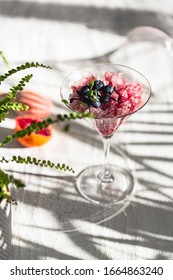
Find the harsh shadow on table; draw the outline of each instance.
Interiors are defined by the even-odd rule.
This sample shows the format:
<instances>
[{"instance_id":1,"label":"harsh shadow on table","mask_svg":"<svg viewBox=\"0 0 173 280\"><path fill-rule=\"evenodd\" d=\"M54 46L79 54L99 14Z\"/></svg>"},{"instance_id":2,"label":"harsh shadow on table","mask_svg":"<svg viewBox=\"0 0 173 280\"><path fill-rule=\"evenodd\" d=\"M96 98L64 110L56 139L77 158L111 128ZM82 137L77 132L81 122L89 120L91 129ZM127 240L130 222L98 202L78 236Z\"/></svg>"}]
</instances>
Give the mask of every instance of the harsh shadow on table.
<instances>
[{"instance_id":1,"label":"harsh shadow on table","mask_svg":"<svg viewBox=\"0 0 173 280\"><path fill-rule=\"evenodd\" d=\"M18 207L17 211L27 213L27 220L21 220L19 224L21 229L19 235L15 235L15 239L22 244L19 256L19 248L15 248L15 255L11 254L12 258L16 259L47 259L51 258L60 259L78 259L77 254L65 253L58 251L59 244L52 245L51 240L56 240L56 236L61 233L65 234L75 247L83 250L83 257L88 254L95 259L115 259L119 256L125 254L125 258L134 259L169 259L173 251L173 247L172 243L173 237L173 233L172 229L173 219L172 213L173 209L173 203L170 196L169 202L144 197L142 192L138 192L133 198L131 204L126 206L124 211L116 215L113 207L108 209L89 203L79 196L74 187L73 177L50 177L42 176L39 185L34 184L34 176L30 176L26 189L17 194L18 200ZM156 193L163 191L157 184L157 190L154 186L151 191ZM145 251L146 249L155 251L149 256ZM109 253L109 249L114 251L113 258ZM28 213L28 207L33 209ZM32 232L32 238L30 238L29 232ZM52 236L49 241L45 238ZM151 189L147 183L146 188ZM97 244L102 244L99 248Z\"/></svg>"},{"instance_id":2,"label":"harsh shadow on table","mask_svg":"<svg viewBox=\"0 0 173 280\"><path fill-rule=\"evenodd\" d=\"M153 100L146 109L137 114L132 118L117 132L122 140L117 147L116 136L112 144L112 153L123 153L131 163L130 168L136 179L136 183L133 196L131 202L124 211L121 211L116 215L113 207L104 209L97 205L91 204L80 196L74 187L74 183L75 177L61 176L51 176L25 174L27 188L21 192L17 194L19 207L14 210L23 215L27 214L27 219L21 219L18 225L20 229L18 234L15 235L15 244L23 244L20 249L14 248L15 255L11 254L11 257L15 259L47 259L51 258L62 259L79 259L79 255L83 259L172 259L173 255L173 191L172 187L173 177L172 173L173 161L173 138L172 123L171 119L172 115L172 103L163 103L159 105ZM92 145L95 144L98 149L102 149L102 143L89 128L83 129L81 123L76 123L70 132L70 136L77 138L82 142L86 142ZM65 235L75 251L68 251L68 244L64 253L61 252L61 246L58 242L53 245L50 240L57 240L59 234ZM29 232L33 233L32 238L30 238Z\"/></svg>"},{"instance_id":3,"label":"harsh shadow on table","mask_svg":"<svg viewBox=\"0 0 173 280\"><path fill-rule=\"evenodd\" d=\"M131 29L135 26L142 25L149 25L157 27L162 29L166 28L171 30L172 16L171 14L166 14L161 12L157 12L150 10L139 10L131 8L130 9L126 7L122 8L104 7L99 7L88 5L75 5L69 4L64 5L59 3L39 3L27 1L23 2L19 1L1 1L1 9L0 13L4 16L28 18L42 19L56 21L81 23L85 25L90 28L116 33L123 35L127 33ZM170 20L165 20L168 18Z\"/></svg>"}]
</instances>

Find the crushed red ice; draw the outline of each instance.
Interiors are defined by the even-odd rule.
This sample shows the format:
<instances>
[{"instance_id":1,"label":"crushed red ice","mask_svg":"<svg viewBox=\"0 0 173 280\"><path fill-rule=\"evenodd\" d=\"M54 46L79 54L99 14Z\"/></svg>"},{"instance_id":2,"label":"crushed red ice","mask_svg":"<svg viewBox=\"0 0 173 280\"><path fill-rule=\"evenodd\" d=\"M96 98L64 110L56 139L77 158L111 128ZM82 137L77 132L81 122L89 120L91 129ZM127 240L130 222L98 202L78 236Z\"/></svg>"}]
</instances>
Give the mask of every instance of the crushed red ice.
<instances>
[{"instance_id":1,"label":"crushed red ice","mask_svg":"<svg viewBox=\"0 0 173 280\"><path fill-rule=\"evenodd\" d=\"M106 72L102 77L93 76L92 74L89 74L77 83L71 86L72 92L69 97L69 100L74 98L74 99L70 106L76 111L81 112L88 111L94 114L95 118L108 118L125 115L132 113L140 107L141 103L141 98L143 89L142 85L135 81L129 81L124 77L123 73ZM80 100L76 100L80 96L76 93L82 86L87 85L93 80L98 80L98 79L103 81L105 85L110 85L115 87L116 91L111 94L111 99L109 103L101 104L100 108L95 108L86 104Z\"/></svg>"}]
</instances>

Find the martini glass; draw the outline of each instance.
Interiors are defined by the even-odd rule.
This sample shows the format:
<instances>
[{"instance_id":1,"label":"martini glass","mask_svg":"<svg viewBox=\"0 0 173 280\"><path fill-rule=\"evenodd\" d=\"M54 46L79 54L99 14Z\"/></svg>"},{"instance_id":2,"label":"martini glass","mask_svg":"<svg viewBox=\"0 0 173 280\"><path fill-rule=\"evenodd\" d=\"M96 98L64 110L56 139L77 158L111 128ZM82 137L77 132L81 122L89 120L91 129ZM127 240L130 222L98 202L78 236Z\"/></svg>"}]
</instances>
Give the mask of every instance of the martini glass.
<instances>
[{"instance_id":1,"label":"martini glass","mask_svg":"<svg viewBox=\"0 0 173 280\"><path fill-rule=\"evenodd\" d=\"M132 175L125 169L116 165L109 164L109 155L111 140L112 137L119 127L121 125L126 121L128 117L142 108L149 100L151 93L151 88L147 79L139 72L127 66L116 64L97 64L81 68L73 72L65 78L61 86L61 98L68 101L67 106L70 109L74 111L74 109L71 104L69 96L72 92L72 87L80 83L81 80L90 75L96 77L98 81L107 72L122 75L128 83L137 83L141 85L142 89L142 93L140 99L140 103L132 110L127 110L118 113L112 116L108 115L103 116L103 111L99 113L100 108L95 109L95 108L89 106L86 110L90 112L94 112L94 118L88 118L86 119L100 135L103 141L104 155L104 163L100 165L90 166L80 172L76 180L76 185L79 192L84 198L93 203L101 205L110 205L118 203L127 198L132 192L134 183ZM120 80L116 82L121 83L121 77Z\"/></svg>"}]
</instances>

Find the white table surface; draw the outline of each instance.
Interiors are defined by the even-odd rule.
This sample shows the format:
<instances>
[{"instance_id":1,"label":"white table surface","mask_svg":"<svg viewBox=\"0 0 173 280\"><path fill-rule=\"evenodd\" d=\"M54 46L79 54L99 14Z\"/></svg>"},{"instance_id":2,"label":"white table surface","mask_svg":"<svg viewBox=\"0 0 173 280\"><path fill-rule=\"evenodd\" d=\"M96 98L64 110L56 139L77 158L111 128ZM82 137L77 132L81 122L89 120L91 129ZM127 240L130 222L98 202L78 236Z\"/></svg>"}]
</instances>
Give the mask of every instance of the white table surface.
<instances>
[{"instance_id":1,"label":"white table surface","mask_svg":"<svg viewBox=\"0 0 173 280\"><path fill-rule=\"evenodd\" d=\"M55 102L55 112L61 112L66 109L60 104L59 87L63 79L71 70L86 64L96 62L123 62L130 65L135 66L147 76L151 83L154 94L145 108L129 119L127 123L121 127L113 139L110 160L112 164L118 161L129 169L135 179L134 192L129 205L117 216L114 208L107 210L88 203L77 193L74 187L74 180L78 173L88 165L100 163L103 159L103 154L101 140L94 130L83 121L74 122L71 126L71 130L67 133L63 132L62 126L54 126L54 137L47 145L37 148L23 148L15 141L1 150L1 155L8 157L12 155L33 156L58 162L64 162L73 167L76 171L75 175L54 172L32 166L17 165L13 163L3 164L4 168L25 181L27 187L23 190L14 192L19 204L12 207L12 248L9 259L155 259L173 259L173 171L173 127L172 62L172 56L159 46L155 47L149 45L147 52L140 51L133 56L131 61L124 61L120 48L126 40L126 35L129 30L138 25L151 25L166 30L171 36L173 28L173 2L168 0L162 1L138 1L72 0L59 1L53 0L31 1L0 1L1 48L12 65L26 61L40 61L54 66L53 70L41 70L34 71L35 75L33 81L28 88L33 89L49 96ZM10 117L2 126L0 140L13 129L14 123ZM125 157L118 155L118 151L124 152Z\"/></svg>"}]
</instances>

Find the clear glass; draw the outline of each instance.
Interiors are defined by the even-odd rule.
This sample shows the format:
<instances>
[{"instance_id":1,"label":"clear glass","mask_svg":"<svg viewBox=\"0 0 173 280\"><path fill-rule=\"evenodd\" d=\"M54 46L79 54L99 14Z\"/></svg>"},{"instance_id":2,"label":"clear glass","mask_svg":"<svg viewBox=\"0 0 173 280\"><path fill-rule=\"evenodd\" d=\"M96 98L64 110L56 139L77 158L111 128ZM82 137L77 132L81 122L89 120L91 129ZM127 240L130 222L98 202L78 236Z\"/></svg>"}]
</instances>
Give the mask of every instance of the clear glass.
<instances>
[{"instance_id":1,"label":"clear glass","mask_svg":"<svg viewBox=\"0 0 173 280\"><path fill-rule=\"evenodd\" d=\"M149 82L142 74L135 70L124 65L112 64L96 64L76 70L66 77L61 86L61 98L64 99L69 100L69 95L71 92L71 86L78 82L90 73L99 76L103 76L106 72L123 73L124 77L130 82L136 81L141 84L143 88L141 104L136 110L131 113L124 115L120 115L112 117L96 118L88 118L86 119L101 136L103 141L104 155L105 159L102 165L91 166L81 171L76 180L76 186L81 195L87 200L96 204L109 205L117 203L123 200L132 193L134 183L132 175L125 169L109 163L109 152L112 137L120 125L122 125L130 115L142 108L149 100L151 93L151 88ZM72 109L69 104L67 104L68 108Z\"/></svg>"},{"instance_id":2,"label":"clear glass","mask_svg":"<svg viewBox=\"0 0 173 280\"><path fill-rule=\"evenodd\" d=\"M126 35L126 40L124 44L117 50L111 55L110 60L113 63L121 63L138 70L146 76L149 80L152 85L152 91L153 98L157 99L157 101L164 102L165 96L166 94L171 101L172 97L172 93L171 89L173 85L172 73L173 71L173 39L164 31L158 28L150 26L139 26L130 30ZM163 93L163 86L164 88L164 96Z\"/></svg>"},{"instance_id":3,"label":"clear glass","mask_svg":"<svg viewBox=\"0 0 173 280\"><path fill-rule=\"evenodd\" d=\"M164 46L168 51L172 51L173 49L173 41L171 37L164 31L158 28L157 28L150 26L138 26L129 31L127 35L127 41L130 42L140 42L144 41L153 42Z\"/></svg>"}]
</instances>

